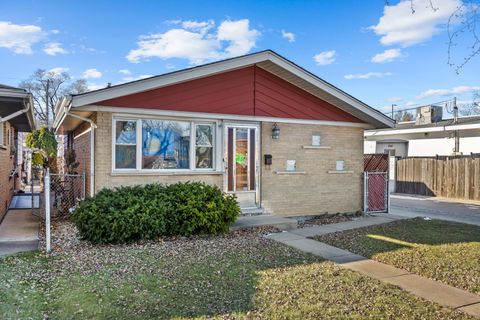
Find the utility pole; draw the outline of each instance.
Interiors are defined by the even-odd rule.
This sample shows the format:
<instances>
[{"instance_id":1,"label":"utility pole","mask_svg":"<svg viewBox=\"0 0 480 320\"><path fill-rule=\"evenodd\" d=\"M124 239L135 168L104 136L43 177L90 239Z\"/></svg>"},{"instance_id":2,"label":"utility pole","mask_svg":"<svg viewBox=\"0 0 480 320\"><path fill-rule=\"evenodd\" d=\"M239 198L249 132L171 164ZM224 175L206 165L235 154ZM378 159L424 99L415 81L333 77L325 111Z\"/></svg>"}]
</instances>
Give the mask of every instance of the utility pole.
<instances>
[{"instance_id":1,"label":"utility pole","mask_svg":"<svg viewBox=\"0 0 480 320\"><path fill-rule=\"evenodd\" d=\"M48 128L50 128L49 115L49 99L50 101L49 92L49 85L50 79L47 79L46 82L46 94L45 98L46 112L46 124Z\"/></svg>"},{"instance_id":2,"label":"utility pole","mask_svg":"<svg viewBox=\"0 0 480 320\"><path fill-rule=\"evenodd\" d=\"M394 107L397 106L396 104L392 104L391 107L391 118L394 119Z\"/></svg>"},{"instance_id":3,"label":"utility pole","mask_svg":"<svg viewBox=\"0 0 480 320\"><path fill-rule=\"evenodd\" d=\"M454 104L453 108L454 124L455 125L459 124L458 123L458 114L457 99L458 98L454 97L453 104ZM460 143L459 138L459 134L458 130L455 130L454 132L455 142L454 149L454 153L455 155L459 154L459 145Z\"/></svg>"}]
</instances>

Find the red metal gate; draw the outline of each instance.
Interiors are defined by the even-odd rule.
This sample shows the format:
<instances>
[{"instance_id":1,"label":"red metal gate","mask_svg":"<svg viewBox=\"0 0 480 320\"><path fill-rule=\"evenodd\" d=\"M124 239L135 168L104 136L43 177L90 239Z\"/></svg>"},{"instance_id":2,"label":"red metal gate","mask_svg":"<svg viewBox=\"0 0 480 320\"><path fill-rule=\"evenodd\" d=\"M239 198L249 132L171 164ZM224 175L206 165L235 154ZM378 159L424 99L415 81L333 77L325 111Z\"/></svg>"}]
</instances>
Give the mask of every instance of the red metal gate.
<instances>
[{"instance_id":1,"label":"red metal gate","mask_svg":"<svg viewBox=\"0 0 480 320\"><path fill-rule=\"evenodd\" d=\"M364 212L388 212L389 202L389 196L388 183L389 179L388 172L389 159L387 154L369 154L364 156Z\"/></svg>"}]
</instances>

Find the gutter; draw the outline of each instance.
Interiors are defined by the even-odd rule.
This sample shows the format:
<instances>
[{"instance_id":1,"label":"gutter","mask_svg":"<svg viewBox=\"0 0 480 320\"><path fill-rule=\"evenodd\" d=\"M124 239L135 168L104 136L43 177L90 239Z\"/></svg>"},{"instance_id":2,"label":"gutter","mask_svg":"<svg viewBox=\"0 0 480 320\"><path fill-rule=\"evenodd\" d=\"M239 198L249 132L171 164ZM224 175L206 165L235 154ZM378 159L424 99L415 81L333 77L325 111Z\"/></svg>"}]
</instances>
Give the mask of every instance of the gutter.
<instances>
[{"instance_id":1,"label":"gutter","mask_svg":"<svg viewBox=\"0 0 480 320\"><path fill-rule=\"evenodd\" d=\"M29 103L25 104L27 105L24 109L17 111L5 117L0 117L0 122L5 122L20 115L24 113L26 113L30 110L31 104Z\"/></svg>"},{"instance_id":2,"label":"gutter","mask_svg":"<svg viewBox=\"0 0 480 320\"><path fill-rule=\"evenodd\" d=\"M90 139L90 196L93 197L94 195L94 176L95 164L94 160L95 160L94 154L95 146L94 148L95 136L95 128L97 128L97 126L93 121L92 119L83 117L75 114L71 114L68 110L64 117L69 116L82 120L90 123L91 130Z\"/></svg>"},{"instance_id":3,"label":"gutter","mask_svg":"<svg viewBox=\"0 0 480 320\"><path fill-rule=\"evenodd\" d=\"M71 98L63 98L58 106L55 111L56 111L58 117L58 121L54 121L54 127L56 132L66 117L69 116L89 123L91 128L90 141L90 196L93 197L94 193L94 182L95 158L94 154L95 148L95 129L97 126L92 119L83 117L69 112L72 104Z\"/></svg>"}]
</instances>

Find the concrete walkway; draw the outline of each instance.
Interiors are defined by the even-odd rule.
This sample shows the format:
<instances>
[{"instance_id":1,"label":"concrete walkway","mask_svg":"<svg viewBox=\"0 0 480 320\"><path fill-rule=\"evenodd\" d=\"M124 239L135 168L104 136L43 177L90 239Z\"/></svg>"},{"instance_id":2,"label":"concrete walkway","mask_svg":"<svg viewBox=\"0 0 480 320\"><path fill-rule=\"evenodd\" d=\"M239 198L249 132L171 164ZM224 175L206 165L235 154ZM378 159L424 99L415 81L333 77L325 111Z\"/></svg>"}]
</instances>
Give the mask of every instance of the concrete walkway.
<instances>
[{"instance_id":1,"label":"concrete walkway","mask_svg":"<svg viewBox=\"0 0 480 320\"><path fill-rule=\"evenodd\" d=\"M10 209L0 225L0 257L6 255L25 251L29 251L38 249L39 235L38 236L39 228L39 219L32 214L31 209L23 209L19 210Z\"/></svg>"},{"instance_id":2,"label":"concrete walkway","mask_svg":"<svg viewBox=\"0 0 480 320\"><path fill-rule=\"evenodd\" d=\"M288 245L302 251L311 253L336 263L343 267L360 273L387 283L395 285L415 295L425 299L451 308L460 310L473 316L480 317L480 296L468 292L430 279L413 274L401 269L372 260L345 250L317 241L308 238L316 235L320 235L389 222L400 219L405 219L405 217L388 214L379 214L372 217L334 224L296 229L268 235L266 237Z\"/></svg>"}]
</instances>

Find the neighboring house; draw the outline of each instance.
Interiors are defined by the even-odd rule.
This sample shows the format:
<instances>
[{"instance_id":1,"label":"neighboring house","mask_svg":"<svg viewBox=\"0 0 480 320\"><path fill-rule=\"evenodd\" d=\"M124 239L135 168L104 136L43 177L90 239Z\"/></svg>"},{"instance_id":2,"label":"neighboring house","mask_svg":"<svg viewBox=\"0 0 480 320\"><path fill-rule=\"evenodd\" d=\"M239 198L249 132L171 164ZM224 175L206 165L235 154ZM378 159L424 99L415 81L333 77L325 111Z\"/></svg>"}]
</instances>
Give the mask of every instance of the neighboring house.
<instances>
[{"instance_id":1,"label":"neighboring house","mask_svg":"<svg viewBox=\"0 0 480 320\"><path fill-rule=\"evenodd\" d=\"M10 204L11 199L15 191L19 190L22 167L22 159L18 153L18 136L19 132L30 132L35 126L34 121L32 99L30 94L23 89L16 88L0 84L0 222L7 211Z\"/></svg>"},{"instance_id":2,"label":"neighboring house","mask_svg":"<svg viewBox=\"0 0 480 320\"><path fill-rule=\"evenodd\" d=\"M223 191L237 195L242 208L258 208L264 212L279 215L302 215L322 213L353 212L362 209L363 137L364 129L393 127L393 120L272 51L263 51L252 54L114 86L64 99L57 105L54 126L59 134L68 134L68 147L73 147L80 163L79 172L87 172L87 194L91 195L103 188L152 182L167 183L182 181L201 181L219 186Z\"/></svg>"},{"instance_id":3,"label":"neighboring house","mask_svg":"<svg viewBox=\"0 0 480 320\"><path fill-rule=\"evenodd\" d=\"M401 157L438 156L456 155L460 154L467 155L473 153L480 153L480 116L474 116L460 117L456 119L442 119L441 115L436 119L430 119L426 117L421 118L422 113L418 110L417 115L417 120L408 122L397 123L394 129L378 129L365 131L365 153L388 153L392 156ZM430 109L435 109L435 106L431 106Z\"/></svg>"}]
</instances>

